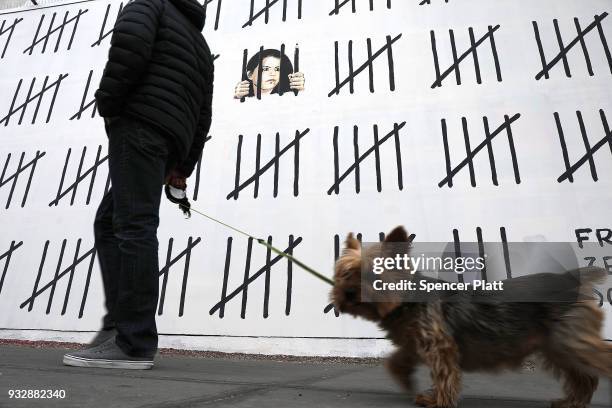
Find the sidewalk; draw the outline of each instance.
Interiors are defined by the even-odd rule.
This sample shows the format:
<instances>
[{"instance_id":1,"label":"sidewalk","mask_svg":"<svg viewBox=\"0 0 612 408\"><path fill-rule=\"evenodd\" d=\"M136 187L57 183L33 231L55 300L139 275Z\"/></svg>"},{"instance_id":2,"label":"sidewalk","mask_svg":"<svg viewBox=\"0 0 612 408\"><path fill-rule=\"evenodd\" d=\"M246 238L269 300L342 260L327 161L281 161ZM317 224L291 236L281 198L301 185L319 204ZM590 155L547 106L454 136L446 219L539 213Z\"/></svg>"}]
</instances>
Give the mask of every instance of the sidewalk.
<instances>
[{"instance_id":1,"label":"sidewalk","mask_svg":"<svg viewBox=\"0 0 612 408\"><path fill-rule=\"evenodd\" d=\"M275 359L248 359L201 357L164 354L158 356L153 370L143 371L79 368L62 366L62 355L69 349L56 347L43 349L25 346L0 344L0 407L14 408L25 407L125 408L138 407L157 408L186 407L349 407L354 408L367 407L402 408L413 407L412 398L402 393L390 379L379 361L361 363L338 360L275 361ZM535 370L497 375L465 374L461 408L544 408L549 406L548 400L561 396L560 385L537 367ZM66 399L8 399L8 389L65 390ZM612 392L609 380L603 380L594 398L592 408L612 408ZM420 369L417 373L419 389L428 388L428 373Z\"/></svg>"}]
</instances>

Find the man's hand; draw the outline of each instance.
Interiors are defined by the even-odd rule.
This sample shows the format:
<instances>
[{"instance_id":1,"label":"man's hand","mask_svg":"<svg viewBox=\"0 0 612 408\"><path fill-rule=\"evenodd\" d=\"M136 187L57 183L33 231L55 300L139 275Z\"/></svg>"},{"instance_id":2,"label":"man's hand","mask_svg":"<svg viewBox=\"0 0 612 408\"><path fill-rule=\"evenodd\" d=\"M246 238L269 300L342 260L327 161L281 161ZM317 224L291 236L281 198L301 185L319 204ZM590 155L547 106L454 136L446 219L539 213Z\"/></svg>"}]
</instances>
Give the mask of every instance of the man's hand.
<instances>
[{"instance_id":1,"label":"man's hand","mask_svg":"<svg viewBox=\"0 0 612 408\"><path fill-rule=\"evenodd\" d=\"M168 175L167 175L164 183L180 189L185 190L187 186L186 182L186 178L182 173L175 169L172 169Z\"/></svg>"}]
</instances>

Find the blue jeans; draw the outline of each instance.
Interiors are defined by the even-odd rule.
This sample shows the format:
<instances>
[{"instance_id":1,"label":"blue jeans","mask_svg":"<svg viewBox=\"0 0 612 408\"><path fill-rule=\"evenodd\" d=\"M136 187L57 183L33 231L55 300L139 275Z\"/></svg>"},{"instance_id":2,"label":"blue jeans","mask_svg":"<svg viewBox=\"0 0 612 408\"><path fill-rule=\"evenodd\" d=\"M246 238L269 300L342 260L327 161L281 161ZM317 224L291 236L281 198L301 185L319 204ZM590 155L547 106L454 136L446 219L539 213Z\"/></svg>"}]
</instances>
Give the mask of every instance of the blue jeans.
<instances>
[{"instance_id":1,"label":"blue jeans","mask_svg":"<svg viewBox=\"0 0 612 408\"><path fill-rule=\"evenodd\" d=\"M104 329L117 328L116 344L128 355L151 358L157 350L158 340L155 318L159 287L158 242L159 209L163 183L173 154L169 140L147 124L129 117L113 118L106 128L109 139L108 163L112 187L104 196L98 209L94 223L95 243L103 279L107 313L103 320Z\"/></svg>"}]
</instances>

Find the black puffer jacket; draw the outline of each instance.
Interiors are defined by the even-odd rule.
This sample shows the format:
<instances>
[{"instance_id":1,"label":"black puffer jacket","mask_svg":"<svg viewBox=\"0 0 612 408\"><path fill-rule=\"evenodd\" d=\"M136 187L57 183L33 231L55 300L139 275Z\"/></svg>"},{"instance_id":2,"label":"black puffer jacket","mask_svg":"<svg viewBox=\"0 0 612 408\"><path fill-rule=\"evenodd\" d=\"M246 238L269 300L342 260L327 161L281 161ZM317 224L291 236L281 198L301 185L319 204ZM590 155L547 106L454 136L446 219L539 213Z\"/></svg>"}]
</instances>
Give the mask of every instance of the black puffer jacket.
<instances>
[{"instance_id":1,"label":"black puffer jacket","mask_svg":"<svg viewBox=\"0 0 612 408\"><path fill-rule=\"evenodd\" d=\"M209 48L201 33L205 19L205 9L195 0L135 0L124 7L114 27L108 61L105 67L99 88L95 94L100 115L106 117L129 115L147 122L160 130L173 141L179 155L178 169L187 176L191 174L199 157L211 123L211 110L213 87L213 58Z\"/></svg>"}]
</instances>

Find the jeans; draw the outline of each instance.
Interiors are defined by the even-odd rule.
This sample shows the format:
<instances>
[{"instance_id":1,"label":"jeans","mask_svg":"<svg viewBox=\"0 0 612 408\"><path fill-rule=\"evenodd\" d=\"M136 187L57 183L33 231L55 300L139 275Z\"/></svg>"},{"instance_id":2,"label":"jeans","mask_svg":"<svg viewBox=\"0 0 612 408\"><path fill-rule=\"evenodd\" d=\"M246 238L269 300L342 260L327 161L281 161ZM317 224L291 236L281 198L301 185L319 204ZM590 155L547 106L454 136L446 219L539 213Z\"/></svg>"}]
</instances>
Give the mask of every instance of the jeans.
<instances>
[{"instance_id":1,"label":"jeans","mask_svg":"<svg viewBox=\"0 0 612 408\"><path fill-rule=\"evenodd\" d=\"M129 117L118 117L109 122L106 128L109 139L108 163L112 187L104 196L97 211L94 224L95 243L102 274L107 312L103 319L103 329L117 328L118 333L115 342L128 356L151 357L157 352L158 338L155 317L159 287L158 242L159 209L163 183L173 154L169 140L145 123Z\"/></svg>"}]
</instances>

